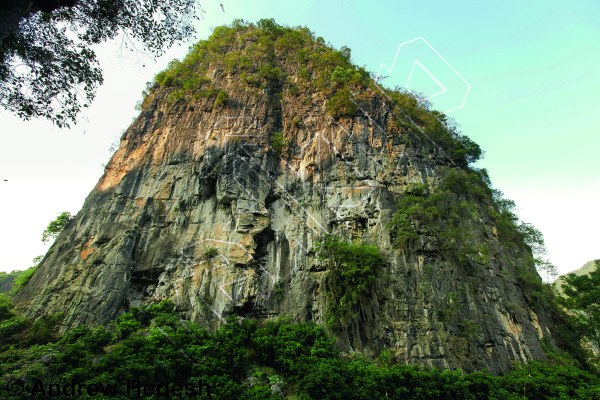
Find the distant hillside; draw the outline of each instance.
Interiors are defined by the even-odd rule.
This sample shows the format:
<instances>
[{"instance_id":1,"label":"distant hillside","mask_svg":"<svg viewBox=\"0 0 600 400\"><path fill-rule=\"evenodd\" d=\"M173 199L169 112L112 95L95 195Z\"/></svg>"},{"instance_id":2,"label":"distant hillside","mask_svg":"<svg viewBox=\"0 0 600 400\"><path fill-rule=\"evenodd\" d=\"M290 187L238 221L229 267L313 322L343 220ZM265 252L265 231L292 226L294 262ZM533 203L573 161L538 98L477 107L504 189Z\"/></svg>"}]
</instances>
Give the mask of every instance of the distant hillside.
<instances>
[{"instance_id":1,"label":"distant hillside","mask_svg":"<svg viewBox=\"0 0 600 400\"><path fill-rule=\"evenodd\" d=\"M19 276L23 275L26 271L15 270L9 273L4 272L0 272L0 293L9 293L13 287L15 281Z\"/></svg>"},{"instance_id":2,"label":"distant hillside","mask_svg":"<svg viewBox=\"0 0 600 400\"><path fill-rule=\"evenodd\" d=\"M555 281L557 286L558 290L560 290L563 282L565 280L562 278L570 273L574 273L579 276L588 274L596 269L594 260L591 260L585 264L579 269L568 273L561 276Z\"/></svg>"}]
</instances>

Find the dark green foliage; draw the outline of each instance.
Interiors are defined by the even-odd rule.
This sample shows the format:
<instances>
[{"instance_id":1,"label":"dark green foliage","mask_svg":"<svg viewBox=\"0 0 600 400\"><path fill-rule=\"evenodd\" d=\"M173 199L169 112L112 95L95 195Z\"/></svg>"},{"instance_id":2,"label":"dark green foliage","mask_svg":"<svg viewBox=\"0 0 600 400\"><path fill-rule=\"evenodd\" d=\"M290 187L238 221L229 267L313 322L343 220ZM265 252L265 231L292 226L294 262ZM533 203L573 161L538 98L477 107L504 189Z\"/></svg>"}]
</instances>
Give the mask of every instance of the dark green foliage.
<instances>
[{"instance_id":1,"label":"dark green foliage","mask_svg":"<svg viewBox=\"0 0 600 400\"><path fill-rule=\"evenodd\" d=\"M63 315L59 314L54 316L48 315L43 316L34 322L27 319L22 318L11 311L9 314L5 314L5 319L0 322L0 351L4 351L11 346L20 348L56 342L59 338L58 334L55 329L62 319Z\"/></svg>"},{"instance_id":2,"label":"dark green foliage","mask_svg":"<svg viewBox=\"0 0 600 400\"><path fill-rule=\"evenodd\" d=\"M332 361L320 364L303 377L298 389L313 399L417 399L421 400L484 399L522 399L524 392L527 399L596 399L600 391L595 386L600 382L597 377L573 367L562 367L533 363L522 369L499 378L495 378L484 372L475 373L464 375L459 371L422 370L418 367L402 365L395 365L388 368L378 368L362 358L345 363Z\"/></svg>"},{"instance_id":3,"label":"dark green foliage","mask_svg":"<svg viewBox=\"0 0 600 400\"><path fill-rule=\"evenodd\" d=\"M545 257L547 254L545 243L542 233L531 224L520 222L518 216L514 213L516 208L514 201L503 198L503 193L498 190L492 190L492 198L494 207L488 209L487 214L497 228L499 240L506 246L521 246L524 244L530 247L532 251L532 258L527 260L527 268L518 265L522 273L526 273L533 269L532 266L540 272L544 274L549 278L554 278L557 274L556 267L549 262Z\"/></svg>"},{"instance_id":4,"label":"dark green foliage","mask_svg":"<svg viewBox=\"0 0 600 400\"><path fill-rule=\"evenodd\" d=\"M259 21L257 23L258 28L262 30L275 37L284 35L286 33L286 29L280 26L272 19L262 19Z\"/></svg>"},{"instance_id":5,"label":"dark green foliage","mask_svg":"<svg viewBox=\"0 0 600 400\"><path fill-rule=\"evenodd\" d=\"M58 336L55 330L56 326L62 321L64 314L60 313L56 315L45 315L41 317L34 322L26 339L26 343L29 345L40 344L44 344L58 340Z\"/></svg>"},{"instance_id":6,"label":"dark green foliage","mask_svg":"<svg viewBox=\"0 0 600 400\"><path fill-rule=\"evenodd\" d=\"M284 148L285 148L289 145L289 141L288 140L284 138L283 133L279 132L277 132L273 134L269 140L276 154L281 155L282 155Z\"/></svg>"},{"instance_id":7,"label":"dark green foliage","mask_svg":"<svg viewBox=\"0 0 600 400\"><path fill-rule=\"evenodd\" d=\"M35 271L35 266L25 270L14 270L9 273L4 272L0 272L0 294L5 293L10 295L16 292L23 282L26 283L32 275L32 271ZM29 275L29 278L20 278L24 275Z\"/></svg>"},{"instance_id":8,"label":"dark green foliage","mask_svg":"<svg viewBox=\"0 0 600 400\"><path fill-rule=\"evenodd\" d=\"M413 184L406 190L398 204L398 210L388 225L393 231L395 245L400 248L409 248L421 234L426 234L435 238L440 249L448 255L460 262L472 259L478 262L485 262L487 253L485 246L476 246L472 243L476 233L469 220L473 220L480 211L476 201L480 201L490 194L490 191L477 175L460 170L449 170L435 190L424 184ZM412 226L419 223L419 232Z\"/></svg>"},{"instance_id":9,"label":"dark green foliage","mask_svg":"<svg viewBox=\"0 0 600 400\"><path fill-rule=\"evenodd\" d=\"M349 89L342 89L337 92L327 103L327 109L331 114L333 116L337 118L347 117L351 117L355 116L357 110L357 106L350 99L351 94Z\"/></svg>"},{"instance_id":10,"label":"dark green foliage","mask_svg":"<svg viewBox=\"0 0 600 400\"><path fill-rule=\"evenodd\" d=\"M24 329L28 325L28 321L17 317L12 318L3 320L0 326L0 337L4 339L8 338Z\"/></svg>"},{"instance_id":11,"label":"dark green foliage","mask_svg":"<svg viewBox=\"0 0 600 400\"><path fill-rule=\"evenodd\" d=\"M571 311L572 319L579 332L598 348L600 348L600 260L595 260L596 269L588 274L579 276L573 273L567 275L564 279L562 290L565 296L559 299L560 303Z\"/></svg>"},{"instance_id":12,"label":"dark green foliage","mask_svg":"<svg viewBox=\"0 0 600 400\"><path fill-rule=\"evenodd\" d=\"M222 105L227 105L229 102L229 95L224 90L220 90L215 101L214 106L217 107L221 106Z\"/></svg>"},{"instance_id":13,"label":"dark green foliage","mask_svg":"<svg viewBox=\"0 0 600 400\"><path fill-rule=\"evenodd\" d=\"M217 249L213 247L209 248L204 252L203 257L204 260L208 260L213 258L219 255L219 253L218 249Z\"/></svg>"},{"instance_id":14,"label":"dark green foliage","mask_svg":"<svg viewBox=\"0 0 600 400\"><path fill-rule=\"evenodd\" d=\"M257 86L260 84L260 80L254 75L247 75L246 73L242 73L240 76L241 81L246 84L250 86Z\"/></svg>"},{"instance_id":15,"label":"dark green foliage","mask_svg":"<svg viewBox=\"0 0 600 400\"><path fill-rule=\"evenodd\" d=\"M319 260L326 262L329 272L330 285L328 294L332 299L328 302L326 319L329 326L333 328L348 321L348 315L352 306L356 304L360 296L367 295L383 265L383 259L377 247L363 244L353 245L345 242L336 237L325 235L315 245L315 250L319 255Z\"/></svg>"},{"instance_id":16,"label":"dark green foliage","mask_svg":"<svg viewBox=\"0 0 600 400\"><path fill-rule=\"evenodd\" d=\"M304 69L300 69L298 76L305 81L308 81L310 78L310 73L308 69L302 68Z\"/></svg>"},{"instance_id":17,"label":"dark green foliage","mask_svg":"<svg viewBox=\"0 0 600 400\"><path fill-rule=\"evenodd\" d=\"M27 284L32 277L33 275L36 271L38 267L39 266L35 265L22 272L14 281L13 287L11 293L15 293L19 292L21 288Z\"/></svg>"},{"instance_id":18,"label":"dark green foliage","mask_svg":"<svg viewBox=\"0 0 600 400\"><path fill-rule=\"evenodd\" d=\"M596 399L600 398L600 379L596 376L572 366L564 366L550 365L542 363L531 363L531 364L516 371L499 378L498 383L505 393L518 393L525 394L527 399Z\"/></svg>"},{"instance_id":19,"label":"dark green foliage","mask_svg":"<svg viewBox=\"0 0 600 400\"><path fill-rule=\"evenodd\" d=\"M250 58L245 55L243 55L239 57L239 62L238 67L243 70L247 70L251 68L252 65L251 60Z\"/></svg>"},{"instance_id":20,"label":"dark green foliage","mask_svg":"<svg viewBox=\"0 0 600 400\"><path fill-rule=\"evenodd\" d=\"M50 120L59 127L68 127L75 119L82 107L86 107L94 99L97 87L104 82L95 53L90 47L122 35L138 44L128 47L134 42L125 42L123 52L135 52L141 43L141 50L159 57L167 47L194 34L193 20L197 18L195 0L117 1L79 0L75 7L62 7L50 13L39 12L24 20L17 31L4 38L0 45L0 105L26 120L42 117Z\"/></svg>"},{"instance_id":21,"label":"dark green foliage","mask_svg":"<svg viewBox=\"0 0 600 400\"><path fill-rule=\"evenodd\" d=\"M524 249L529 246L533 251L533 257L523 260L524 265L516 266L520 274L518 278L525 283L532 284L541 290L541 280L535 269L552 275L556 268L542 257L546 253L543 234L530 224L518 223L518 218L514 213L515 203L510 200L503 199L501 191L489 189L489 178L485 171L454 169L445 173L436 188L423 184L414 184L409 186L398 203L398 210L388 225L393 231L395 245L400 248L409 248L424 234L434 237L442 251L460 262L470 260L486 264L488 260L488 248L483 245L475 245L474 240L477 235L478 220L485 216L491 220L496 228L499 240L506 246L516 246Z\"/></svg>"},{"instance_id":22,"label":"dark green foliage","mask_svg":"<svg viewBox=\"0 0 600 400\"><path fill-rule=\"evenodd\" d=\"M331 75L331 80L332 84L344 86L349 84L352 85L361 84L365 77L358 71L353 68L344 69L343 67L337 66Z\"/></svg>"},{"instance_id":23,"label":"dark green foliage","mask_svg":"<svg viewBox=\"0 0 600 400\"><path fill-rule=\"evenodd\" d=\"M222 91L218 89L213 86L211 86L205 90L201 91L200 93L196 93L195 96L202 97L211 97L218 96ZM221 95L223 96L222 99L225 95Z\"/></svg>"},{"instance_id":24,"label":"dark green foliage","mask_svg":"<svg viewBox=\"0 0 600 400\"><path fill-rule=\"evenodd\" d=\"M8 296L2 293L0 295L0 322L11 318L15 315L13 313L11 310L12 306L12 302Z\"/></svg>"},{"instance_id":25,"label":"dark green foliage","mask_svg":"<svg viewBox=\"0 0 600 400\"><path fill-rule=\"evenodd\" d=\"M266 65L264 65L259 69L257 74L259 78L263 78L267 80L276 81L281 79L282 71L278 68L272 68Z\"/></svg>"},{"instance_id":26,"label":"dark green foliage","mask_svg":"<svg viewBox=\"0 0 600 400\"><path fill-rule=\"evenodd\" d=\"M257 322L229 317L226 324L212 335L189 321L181 321L173 303L164 301L158 304L135 309L123 315L108 329L100 327L93 330L83 327L73 329L54 344L46 345L41 340L34 346L32 339L52 327L61 317L45 317L34 324L37 335L26 334L31 322L26 320L12 330L24 329L21 340L13 341L15 348L0 353L0 383L3 387L14 373L27 375L26 389L30 391L36 378L51 383L92 383L117 384L124 397L127 379L140 380L142 385L161 383L166 379L182 385L201 380L210 385L212 394L221 399L239 399L243 400L274 399L293 394L299 399L403 399L461 399L501 400L534 399L597 399L600 394L600 379L571 365L532 363L501 377L494 377L484 372L463 375L460 371L441 371L424 369L417 366L398 365L398 360L387 351L374 361L364 358L342 359L323 328L312 323L290 325L288 317L268 322L259 328ZM133 320L139 324L139 332L120 338L112 333L130 326ZM48 366L40 365L39 359L46 354L51 354ZM476 334L476 329L470 326L464 329L467 334ZM94 398L111 398L101 394ZM4 344L5 337L0 335L0 341Z\"/></svg>"},{"instance_id":27,"label":"dark green foliage","mask_svg":"<svg viewBox=\"0 0 600 400\"><path fill-rule=\"evenodd\" d=\"M309 370L311 364L315 364L319 360L337 356L338 352L335 350L333 341L328 337L324 330L313 323L299 324L292 326L276 322L267 324L265 328L256 330L253 334L251 344L260 363L274 368L286 374L290 373L301 374Z\"/></svg>"},{"instance_id":28,"label":"dark green foliage","mask_svg":"<svg viewBox=\"0 0 600 400\"><path fill-rule=\"evenodd\" d=\"M37 270L39 264L43 258L43 256L38 256L33 259L34 265L26 270L22 271L14 271L10 274L15 274L15 278L11 289L9 293L11 295L19 292L29 281ZM52 249L47 252L50 254Z\"/></svg>"},{"instance_id":29,"label":"dark green foliage","mask_svg":"<svg viewBox=\"0 0 600 400\"><path fill-rule=\"evenodd\" d=\"M174 104L181 99L188 101L191 93L191 99L196 100L203 98L209 98L217 96L221 93L225 93L221 97L221 101L216 105L227 104L229 99L227 93L211 85L207 89L203 90L197 90L189 91L184 88L171 92L167 98L167 102L170 104Z\"/></svg>"},{"instance_id":30,"label":"dark green foliage","mask_svg":"<svg viewBox=\"0 0 600 400\"><path fill-rule=\"evenodd\" d=\"M12 302L6 294L0 294L0 348L3 348L6 344L6 340L15 334L23 330L28 325L28 321L17 316L12 310Z\"/></svg>"},{"instance_id":31,"label":"dark green foliage","mask_svg":"<svg viewBox=\"0 0 600 400\"><path fill-rule=\"evenodd\" d=\"M43 235L42 242L46 243L57 238L69 222L71 221L72 217L70 212L63 212L58 216L56 220L50 222L48 226L44 232L43 231Z\"/></svg>"}]
</instances>

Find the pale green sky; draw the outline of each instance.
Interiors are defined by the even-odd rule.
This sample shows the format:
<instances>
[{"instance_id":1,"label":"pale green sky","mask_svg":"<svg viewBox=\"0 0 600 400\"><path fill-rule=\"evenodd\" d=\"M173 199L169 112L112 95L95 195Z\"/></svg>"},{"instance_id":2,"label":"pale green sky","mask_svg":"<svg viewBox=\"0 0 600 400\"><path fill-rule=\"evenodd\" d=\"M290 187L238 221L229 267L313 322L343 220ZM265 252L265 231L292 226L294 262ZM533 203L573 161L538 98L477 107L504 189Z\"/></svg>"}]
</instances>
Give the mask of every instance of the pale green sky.
<instances>
[{"instance_id":1,"label":"pale green sky","mask_svg":"<svg viewBox=\"0 0 600 400\"><path fill-rule=\"evenodd\" d=\"M224 14L218 1L204 2L205 19L198 24L198 39L206 39L212 26L228 24L236 17L255 22L262 18L274 18L279 24L307 26L336 47L347 46L352 49L353 61L376 73L383 62L390 67L399 45L419 37L424 38L471 86L463 107L449 113L461 125L461 129L486 151L486 157L476 165L487 168L495 186L516 202L523 220L532 223L544 233L551 259L562 273L578 268L591 259L599 258L600 192L599 171L600 129L600 3L589 1L542 1L493 3L476 1L378 1L223 1ZM24 122L1 111L2 145L0 152L0 209L3 228L0 234L1 270L24 269L30 265L31 259L47 249L40 241L44 227L64 209L76 213L102 173L101 163L107 163L109 143L138 115L133 108L145 84L173 58L184 56L187 45L172 50L155 64L147 60L137 63L119 59L115 53L118 46L114 43L97 47L104 68L105 84L79 124L70 131L59 130L42 121ZM427 74L417 68L408 87L434 95ZM435 69L433 58L422 46L406 56L416 56L426 68ZM400 75L399 69L384 82L389 86L404 85L409 77ZM452 74L438 67L433 75L443 84L452 81ZM431 100L435 106L444 102L443 94Z\"/></svg>"}]
</instances>

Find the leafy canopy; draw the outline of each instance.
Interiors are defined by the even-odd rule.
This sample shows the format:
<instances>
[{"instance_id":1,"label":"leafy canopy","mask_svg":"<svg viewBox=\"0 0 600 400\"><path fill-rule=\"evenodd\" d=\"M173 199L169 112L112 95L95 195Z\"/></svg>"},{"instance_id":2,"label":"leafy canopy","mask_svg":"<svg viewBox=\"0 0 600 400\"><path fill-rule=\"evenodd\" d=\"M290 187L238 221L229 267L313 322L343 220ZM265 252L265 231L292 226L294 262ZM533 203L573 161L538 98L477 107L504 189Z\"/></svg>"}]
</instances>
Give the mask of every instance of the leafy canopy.
<instances>
[{"instance_id":1,"label":"leafy canopy","mask_svg":"<svg viewBox=\"0 0 600 400\"><path fill-rule=\"evenodd\" d=\"M70 123L75 123L77 114L94 99L98 86L104 82L94 50L89 47L122 35L124 41L120 51L128 55L148 52L158 57L169 47L175 43L189 38L194 34L193 21L199 19L197 12L198 0L79 0L74 7L57 9L49 13L39 12L21 22L18 29L0 42L0 105L25 120L33 118L46 118L59 127L69 127Z\"/></svg>"},{"instance_id":2,"label":"leafy canopy","mask_svg":"<svg viewBox=\"0 0 600 400\"><path fill-rule=\"evenodd\" d=\"M460 371L442 371L405 364L404 358L395 356L390 351L382 352L377 359L355 356L343 358L323 327L312 323L291 324L289 318L280 317L262 324L246 319L241 321L232 315L214 334L189 321L182 321L173 302L164 301L158 304L136 308L118 317L113 326L91 329L85 326L74 328L61 337L53 329L62 316L45 316L35 322L17 317L10 309L0 324L0 385L5 386L15 373L28 376L24 386L29 393L37 378L44 382L69 383L73 380L86 386L93 383L112 384L119 388L116 396L98 394L95 398L125 398L126 379L140 380L141 385L163 383L166 379L175 384L197 383L199 379L211 386L211 393L215 398L249 400L290 398L352 400L377 399L404 400L498 400L523 399L596 399L600 394L600 378L570 365L531 362L499 378L485 372L464 374ZM44 355L51 355L46 366L39 361ZM0 297L0 309L8 302Z\"/></svg>"},{"instance_id":3,"label":"leafy canopy","mask_svg":"<svg viewBox=\"0 0 600 400\"><path fill-rule=\"evenodd\" d=\"M56 220L50 222L46 229L43 233L42 242L46 243L57 238L66 226L71 220L72 216L70 212L63 212L58 216Z\"/></svg>"},{"instance_id":4,"label":"leafy canopy","mask_svg":"<svg viewBox=\"0 0 600 400\"><path fill-rule=\"evenodd\" d=\"M575 324L583 335L600 350L600 260L595 260L596 269L588 274L579 276L573 273L569 274L564 278L564 282L561 288L565 296L558 300L571 311L575 320Z\"/></svg>"},{"instance_id":5,"label":"leafy canopy","mask_svg":"<svg viewBox=\"0 0 600 400\"><path fill-rule=\"evenodd\" d=\"M331 328L336 327L348 321L348 314L352 306L358 302L359 296L368 294L383 264L383 259L377 247L364 244L351 244L331 235L324 235L315 245L314 251L318 253L320 261L325 261L330 275L329 295L333 298L328 303L326 314L327 323Z\"/></svg>"}]
</instances>

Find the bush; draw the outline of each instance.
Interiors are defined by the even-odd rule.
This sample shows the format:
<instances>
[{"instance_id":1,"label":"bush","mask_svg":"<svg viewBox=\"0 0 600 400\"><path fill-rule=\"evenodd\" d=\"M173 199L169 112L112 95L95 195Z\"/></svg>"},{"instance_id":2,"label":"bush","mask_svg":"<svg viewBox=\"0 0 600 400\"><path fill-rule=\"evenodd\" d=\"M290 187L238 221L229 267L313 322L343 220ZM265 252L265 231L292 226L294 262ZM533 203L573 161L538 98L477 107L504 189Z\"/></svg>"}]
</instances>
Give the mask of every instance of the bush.
<instances>
[{"instance_id":1,"label":"bush","mask_svg":"<svg viewBox=\"0 0 600 400\"><path fill-rule=\"evenodd\" d=\"M28 345L41 344L45 344L49 342L54 342L58 340L59 336L55 329L56 325L60 323L64 317L64 313L60 313L55 315L45 315L39 318L34 322L30 331L26 338L26 342Z\"/></svg>"},{"instance_id":2,"label":"bush","mask_svg":"<svg viewBox=\"0 0 600 400\"><path fill-rule=\"evenodd\" d=\"M286 29L279 25L272 19L262 19L259 21L257 23L258 28L275 37L281 36L286 33Z\"/></svg>"},{"instance_id":3,"label":"bush","mask_svg":"<svg viewBox=\"0 0 600 400\"><path fill-rule=\"evenodd\" d=\"M229 95L224 90L220 90L215 101L214 106L217 107L221 106L222 105L227 105L229 101Z\"/></svg>"},{"instance_id":4,"label":"bush","mask_svg":"<svg viewBox=\"0 0 600 400\"><path fill-rule=\"evenodd\" d=\"M297 96L299 93L299 88L296 86L292 86L288 91L291 96Z\"/></svg>"},{"instance_id":5,"label":"bush","mask_svg":"<svg viewBox=\"0 0 600 400\"><path fill-rule=\"evenodd\" d=\"M29 268L16 278L15 278L12 289L12 293L18 293L21 289L23 287L28 283L34 274L37 270L38 266L36 265L34 266Z\"/></svg>"},{"instance_id":6,"label":"bush","mask_svg":"<svg viewBox=\"0 0 600 400\"><path fill-rule=\"evenodd\" d=\"M336 66L334 71L332 72L330 80L333 85L343 86L350 85L364 84L364 78L362 74L358 71L353 68L349 68L345 69L342 67Z\"/></svg>"},{"instance_id":7,"label":"bush","mask_svg":"<svg viewBox=\"0 0 600 400\"><path fill-rule=\"evenodd\" d=\"M274 133L270 139L269 139L274 150L277 155L281 156L283 152L284 148L288 146L289 142L290 141L286 140L281 132L278 132Z\"/></svg>"},{"instance_id":8,"label":"bush","mask_svg":"<svg viewBox=\"0 0 600 400\"><path fill-rule=\"evenodd\" d=\"M359 296L367 295L384 263L377 247L363 244L355 245L349 244L329 235L325 235L315 245L314 251L319 254L319 260L326 262L329 271L330 285L329 293L332 297L327 306L326 319L330 327L335 327L346 322L351 307L357 303Z\"/></svg>"},{"instance_id":9,"label":"bush","mask_svg":"<svg viewBox=\"0 0 600 400\"><path fill-rule=\"evenodd\" d=\"M258 70L257 77L262 78L273 81L276 81L281 79L282 71L278 68L270 67L266 65L264 65Z\"/></svg>"},{"instance_id":10,"label":"bush","mask_svg":"<svg viewBox=\"0 0 600 400\"><path fill-rule=\"evenodd\" d=\"M600 394L600 378L568 364L531 363L501 377L495 377L485 372L464 374L460 371L445 371L398 364L399 360L389 352L383 352L377 360L360 357L342 359L324 328L311 322L294 324L287 318L278 318L259 327L257 322L232 316L212 335L190 321L180 322L174 304L168 300L146 307L136 308L119 317L115 324L122 327L133 323L143 331L137 336L126 335L112 343L109 351L103 351L113 334L101 326L91 331L84 326L73 329L50 347L15 342L17 348L0 354L0 383L5 386L14 370L27 376L25 387L30 392L37 377L46 382L76 382L85 385L99 382L115 384L123 390L116 397L125 398L125 380L140 380L141 385L162 383L166 378L176 384L197 383L199 379L210 386L211 394L217 398L230 399L277 399L283 394L299 399L395 399L399 400L446 399L497 400L526 398L531 399L596 399ZM477 334L477 327L464 323L463 335ZM46 367L39 362L41 356L53 355ZM31 322L25 320L10 332L25 328Z\"/></svg>"},{"instance_id":11,"label":"bush","mask_svg":"<svg viewBox=\"0 0 600 400\"><path fill-rule=\"evenodd\" d=\"M245 55L241 55L239 59L239 63L238 65L240 69L248 70L252 67L252 63L250 59L250 58Z\"/></svg>"},{"instance_id":12,"label":"bush","mask_svg":"<svg viewBox=\"0 0 600 400\"><path fill-rule=\"evenodd\" d=\"M204 260L208 260L218 256L219 254L219 253L218 249L217 249L213 247L209 248L204 252L203 257Z\"/></svg>"},{"instance_id":13,"label":"bush","mask_svg":"<svg viewBox=\"0 0 600 400\"><path fill-rule=\"evenodd\" d=\"M142 327L141 323L129 315L125 314L125 316L120 317L116 324L116 334L117 338L121 340L127 338L133 333L137 331Z\"/></svg>"},{"instance_id":14,"label":"bush","mask_svg":"<svg viewBox=\"0 0 600 400\"><path fill-rule=\"evenodd\" d=\"M17 317L13 317L8 319L3 320L0 324L0 341L8 338L14 334L21 331L28 325L28 321L24 319Z\"/></svg>"},{"instance_id":15,"label":"bush","mask_svg":"<svg viewBox=\"0 0 600 400\"><path fill-rule=\"evenodd\" d=\"M240 76L241 81L246 84L250 86L257 86L260 84L260 80L254 75L247 75L246 73L242 73Z\"/></svg>"},{"instance_id":16,"label":"bush","mask_svg":"<svg viewBox=\"0 0 600 400\"><path fill-rule=\"evenodd\" d=\"M310 79L310 73L308 69L304 68L303 68L299 70L298 74L299 78L303 80L304 81L309 81Z\"/></svg>"},{"instance_id":17,"label":"bush","mask_svg":"<svg viewBox=\"0 0 600 400\"><path fill-rule=\"evenodd\" d=\"M0 322L11 318L15 316L11 309L12 307L12 302L8 296L3 293L0 293Z\"/></svg>"},{"instance_id":18,"label":"bush","mask_svg":"<svg viewBox=\"0 0 600 400\"><path fill-rule=\"evenodd\" d=\"M331 114L333 116L337 118L348 117L352 117L356 115L357 107L350 99L351 92L347 89L344 89L337 92L333 97L329 99L327 105L327 109Z\"/></svg>"},{"instance_id":19,"label":"bush","mask_svg":"<svg viewBox=\"0 0 600 400\"><path fill-rule=\"evenodd\" d=\"M43 234L42 242L47 243L52 240L56 239L67 225L72 219L71 212L63 212L58 216L56 220L50 222Z\"/></svg>"}]
</instances>

